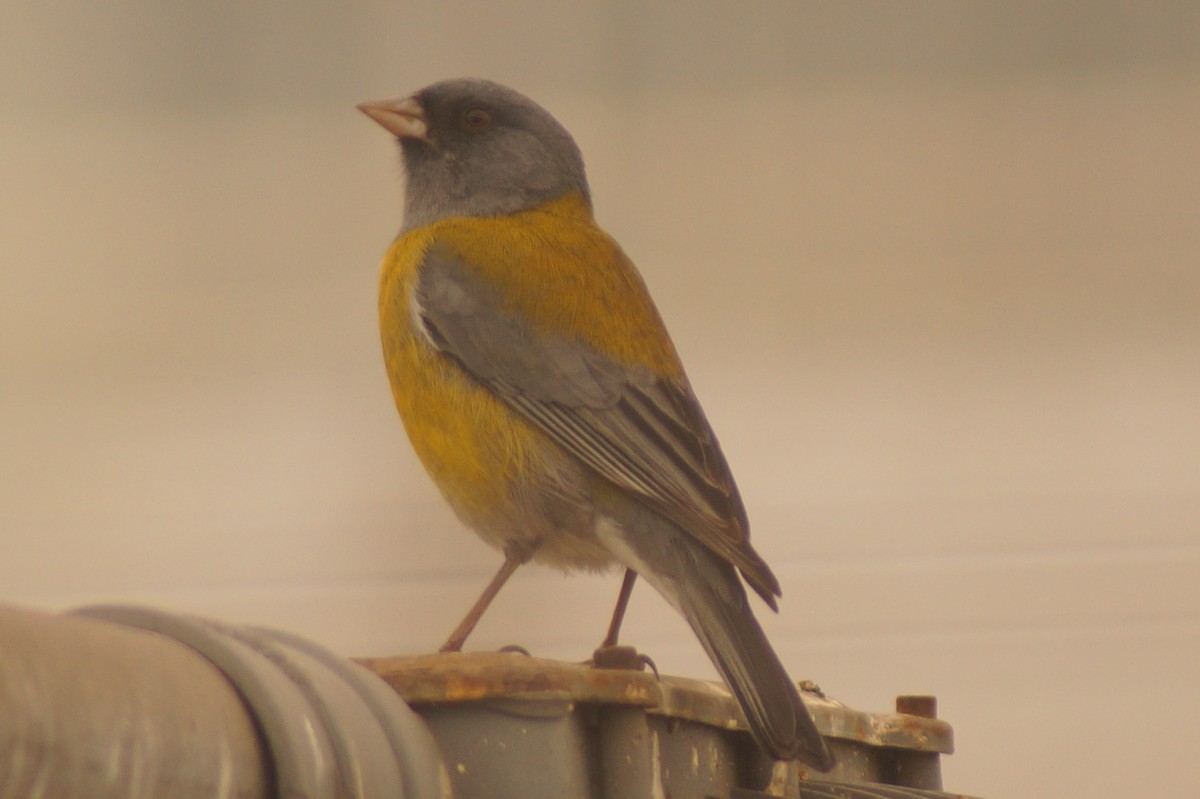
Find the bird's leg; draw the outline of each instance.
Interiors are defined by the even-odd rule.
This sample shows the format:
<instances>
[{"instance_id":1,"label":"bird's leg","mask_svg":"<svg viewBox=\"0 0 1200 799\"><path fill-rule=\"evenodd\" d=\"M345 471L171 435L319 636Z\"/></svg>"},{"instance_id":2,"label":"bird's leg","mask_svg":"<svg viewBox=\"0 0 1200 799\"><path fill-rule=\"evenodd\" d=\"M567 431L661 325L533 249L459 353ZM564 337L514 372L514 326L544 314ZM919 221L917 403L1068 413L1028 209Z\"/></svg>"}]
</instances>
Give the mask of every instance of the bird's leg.
<instances>
[{"instance_id":1,"label":"bird's leg","mask_svg":"<svg viewBox=\"0 0 1200 799\"><path fill-rule=\"evenodd\" d=\"M619 632L637 576L637 572L627 567L606 637L593 654L592 663L596 668L643 670L648 665L657 673L657 669L648 657L638 652L634 647L618 645Z\"/></svg>"},{"instance_id":2,"label":"bird's leg","mask_svg":"<svg viewBox=\"0 0 1200 799\"><path fill-rule=\"evenodd\" d=\"M601 644L599 649L605 649L617 646L619 633L630 597L637 577L637 572L628 567L625 572L623 580L607 634Z\"/></svg>"},{"instance_id":3,"label":"bird's leg","mask_svg":"<svg viewBox=\"0 0 1200 799\"><path fill-rule=\"evenodd\" d=\"M516 570L530 559L537 544L530 546L510 546L505 548L505 561L471 608L438 651L440 652L459 652L486 610L504 585Z\"/></svg>"}]
</instances>

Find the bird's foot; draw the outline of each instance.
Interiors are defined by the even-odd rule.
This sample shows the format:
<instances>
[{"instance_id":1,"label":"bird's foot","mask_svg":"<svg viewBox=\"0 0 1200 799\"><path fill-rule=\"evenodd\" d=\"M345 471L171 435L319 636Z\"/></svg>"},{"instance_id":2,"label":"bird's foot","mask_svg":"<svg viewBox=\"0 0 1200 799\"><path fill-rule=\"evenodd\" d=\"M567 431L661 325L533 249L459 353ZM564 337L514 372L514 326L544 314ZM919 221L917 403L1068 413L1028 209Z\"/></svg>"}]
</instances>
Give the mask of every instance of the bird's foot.
<instances>
[{"instance_id":1,"label":"bird's foot","mask_svg":"<svg viewBox=\"0 0 1200 799\"><path fill-rule=\"evenodd\" d=\"M620 669L638 671L644 671L647 667L654 673L657 679L659 675L656 665L649 656L639 652L633 646L611 645L603 645L594 651L590 664L595 668L608 669Z\"/></svg>"}]
</instances>

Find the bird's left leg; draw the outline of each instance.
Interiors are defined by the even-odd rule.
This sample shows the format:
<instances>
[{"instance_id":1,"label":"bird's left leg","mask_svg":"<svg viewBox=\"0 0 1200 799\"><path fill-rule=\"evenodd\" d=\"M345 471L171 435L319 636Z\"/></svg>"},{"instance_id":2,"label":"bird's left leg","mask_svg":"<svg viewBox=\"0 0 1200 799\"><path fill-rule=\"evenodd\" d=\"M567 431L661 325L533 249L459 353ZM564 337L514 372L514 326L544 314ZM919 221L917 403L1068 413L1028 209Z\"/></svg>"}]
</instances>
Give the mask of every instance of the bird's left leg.
<instances>
[{"instance_id":1,"label":"bird's left leg","mask_svg":"<svg viewBox=\"0 0 1200 799\"><path fill-rule=\"evenodd\" d=\"M599 649L605 649L617 646L620 629L637 576L637 572L628 567L625 572L623 580L607 634L601 644Z\"/></svg>"}]
</instances>

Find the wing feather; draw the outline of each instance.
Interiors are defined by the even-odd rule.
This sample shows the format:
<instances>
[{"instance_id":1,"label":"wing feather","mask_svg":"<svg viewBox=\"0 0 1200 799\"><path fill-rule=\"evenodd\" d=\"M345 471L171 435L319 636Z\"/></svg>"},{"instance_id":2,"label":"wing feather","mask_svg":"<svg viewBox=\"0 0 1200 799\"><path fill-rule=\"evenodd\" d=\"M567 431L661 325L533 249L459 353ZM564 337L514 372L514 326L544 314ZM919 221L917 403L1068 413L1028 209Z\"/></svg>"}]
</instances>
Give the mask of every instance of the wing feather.
<instances>
[{"instance_id":1,"label":"wing feather","mask_svg":"<svg viewBox=\"0 0 1200 799\"><path fill-rule=\"evenodd\" d=\"M641 366L620 364L587 343L533 329L533 324L507 308L498 291L468 265L435 250L427 256L416 287L415 320L432 344L558 444L615 485L631 491L741 571L750 585L774 608L780 586L768 567L749 545L745 509L718 442L686 380L662 380Z\"/></svg>"}]
</instances>

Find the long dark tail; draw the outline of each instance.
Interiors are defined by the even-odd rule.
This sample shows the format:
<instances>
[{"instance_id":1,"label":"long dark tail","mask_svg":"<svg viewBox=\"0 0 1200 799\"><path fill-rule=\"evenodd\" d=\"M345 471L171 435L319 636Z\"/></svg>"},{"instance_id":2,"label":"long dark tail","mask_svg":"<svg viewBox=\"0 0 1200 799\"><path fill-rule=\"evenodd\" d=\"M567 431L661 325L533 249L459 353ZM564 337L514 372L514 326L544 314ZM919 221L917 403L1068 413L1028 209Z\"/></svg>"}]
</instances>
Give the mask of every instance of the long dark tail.
<instances>
[{"instance_id":1,"label":"long dark tail","mask_svg":"<svg viewBox=\"0 0 1200 799\"><path fill-rule=\"evenodd\" d=\"M787 673L754 616L745 589L735 567L675 525L633 499L614 492L606 492L604 522L596 527L600 540L623 564L637 572L683 614L739 703L756 740L770 756L783 760L797 759L818 770L829 771L834 760Z\"/></svg>"},{"instance_id":2,"label":"long dark tail","mask_svg":"<svg viewBox=\"0 0 1200 799\"><path fill-rule=\"evenodd\" d=\"M834 764L833 758L800 697L796 686L787 673L753 614L741 583L732 566L713 559L680 585L680 608L706 651L737 699L755 739L775 759L798 759L819 771L828 771Z\"/></svg>"}]
</instances>

